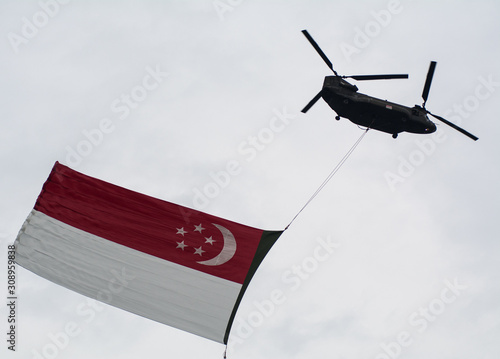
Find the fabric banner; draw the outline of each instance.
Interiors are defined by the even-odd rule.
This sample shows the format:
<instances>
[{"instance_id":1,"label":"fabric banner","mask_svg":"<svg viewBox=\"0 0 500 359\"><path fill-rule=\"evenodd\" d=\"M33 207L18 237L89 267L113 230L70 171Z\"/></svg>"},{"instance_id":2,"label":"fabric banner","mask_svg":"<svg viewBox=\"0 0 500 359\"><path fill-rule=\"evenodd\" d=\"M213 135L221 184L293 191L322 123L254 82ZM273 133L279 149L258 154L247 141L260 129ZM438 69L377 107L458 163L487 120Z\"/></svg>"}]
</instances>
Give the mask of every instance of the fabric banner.
<instances>
[{"instance_id":1,"label":"fabric banner","mask_svg":"<svg viewBox=\"0 0 500 359\"><path fill-rule=\"evenodd\" d=\"M262 260L283 231L267 231L247 226L135 192L82 174L56 162L32 211L23 225L16 241L16 262L27 269L53 282L90 297L150 319L223 343L227 342L234 316L247 286Z\"/></svg>"}]
</instances>

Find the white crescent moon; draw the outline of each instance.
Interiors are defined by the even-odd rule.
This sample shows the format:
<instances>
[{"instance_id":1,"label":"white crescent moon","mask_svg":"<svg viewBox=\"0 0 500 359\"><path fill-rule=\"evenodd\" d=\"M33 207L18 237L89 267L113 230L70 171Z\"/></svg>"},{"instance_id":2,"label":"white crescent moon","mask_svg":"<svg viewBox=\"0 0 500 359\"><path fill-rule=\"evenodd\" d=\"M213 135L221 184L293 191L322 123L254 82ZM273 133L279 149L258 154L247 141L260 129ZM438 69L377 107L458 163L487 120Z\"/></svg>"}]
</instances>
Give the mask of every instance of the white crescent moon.
<instances>
[{"instance_id":1,"label":"white crescent moon","mask_svg":"<svg viewBox=\"0 0 500 359\"><path fill-rule=\"evenodd\" d=\"M203 261L196 262L203 265L214 266L221 265L225 263L231 259L234 255L236 251L236 242L233 234L226 228L220 225L212 223L215 227L219 229L223 236L224 241L224 245L222 251L215 257L211 259Z\"/></svg>"}]
</instances>

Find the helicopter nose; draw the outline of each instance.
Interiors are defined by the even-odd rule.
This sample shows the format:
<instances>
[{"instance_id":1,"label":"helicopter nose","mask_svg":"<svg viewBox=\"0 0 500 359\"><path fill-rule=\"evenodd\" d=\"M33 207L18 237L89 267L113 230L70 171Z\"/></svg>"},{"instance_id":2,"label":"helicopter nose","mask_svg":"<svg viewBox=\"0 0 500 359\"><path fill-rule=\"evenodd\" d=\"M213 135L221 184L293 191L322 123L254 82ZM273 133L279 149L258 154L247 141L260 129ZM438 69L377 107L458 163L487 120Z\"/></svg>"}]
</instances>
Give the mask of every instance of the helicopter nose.
<instances>
[{"instance_id":1,"label":"helicopter nose","mask_svg":"<svg viewBox=\"0 0 500 359\"><path fill-rule=\"evenodd\" d=\"M425 129L426 134L427 133L432 133L436 131L436 125L431 121L430 120Z\"/></svg>"}]
</instances>

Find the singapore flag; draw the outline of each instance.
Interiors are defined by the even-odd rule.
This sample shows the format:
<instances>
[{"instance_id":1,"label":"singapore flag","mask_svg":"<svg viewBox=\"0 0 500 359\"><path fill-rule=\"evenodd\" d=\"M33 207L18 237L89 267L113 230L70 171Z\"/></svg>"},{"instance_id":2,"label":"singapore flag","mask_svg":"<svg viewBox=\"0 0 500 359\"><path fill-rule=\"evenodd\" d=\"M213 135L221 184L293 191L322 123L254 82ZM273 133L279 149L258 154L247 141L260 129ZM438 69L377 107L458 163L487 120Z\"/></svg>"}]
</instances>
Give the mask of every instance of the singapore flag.
<instances>
[{"instance_id":1,"label":"singapore flag","mask_svg":"<svg viewBox=\"0 0 500 359\"><path fill-rule=\"evenodd\" d=\"M40 276L79 293L142 316L201 336L222 343L226 343L237 308L255 271L282 231L264 231L151 197L84 175L56 162L30 214L23 225L15 242L17 263Z\"/></svg>"}]
</instances>

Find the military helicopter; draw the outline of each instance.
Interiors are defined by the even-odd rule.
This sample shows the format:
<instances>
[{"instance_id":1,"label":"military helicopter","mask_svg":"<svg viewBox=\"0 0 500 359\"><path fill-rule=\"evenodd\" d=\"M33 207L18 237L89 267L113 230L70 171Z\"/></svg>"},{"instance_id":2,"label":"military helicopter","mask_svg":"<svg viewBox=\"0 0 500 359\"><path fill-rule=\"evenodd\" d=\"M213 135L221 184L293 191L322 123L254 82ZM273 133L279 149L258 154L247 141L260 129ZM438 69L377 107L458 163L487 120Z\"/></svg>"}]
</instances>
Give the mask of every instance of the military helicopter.
<instances>
[{"instance_id":1,"label":"military helicopter","mask_svg":"<svg viewBox=\"0 0 500 359\"><path fill-rule=\"evenodd\" d=\"M428 97L431 84L436 65L436 61L431 61L422 94L423 102L422 106L416 105L412 108L372 97L358 92L358 87L346 81L348 77L358 81L367 80L398 79L408 79L408 74L364 75L341 76L335 70L331 62L308 32L306 29L302 32L327 65L333 72L335 76L326 76L321 91L301 110L305 114L321 97L335 111L337 120L343 117L358 125L392 134L392 138L397 138L398 134L402 132L421 134L429 134L436 131L436 125L429 119L428 114L448 125L476 141L477 137L445 119L428 111L425 106Z\"/></svg>"}]
</instances>

